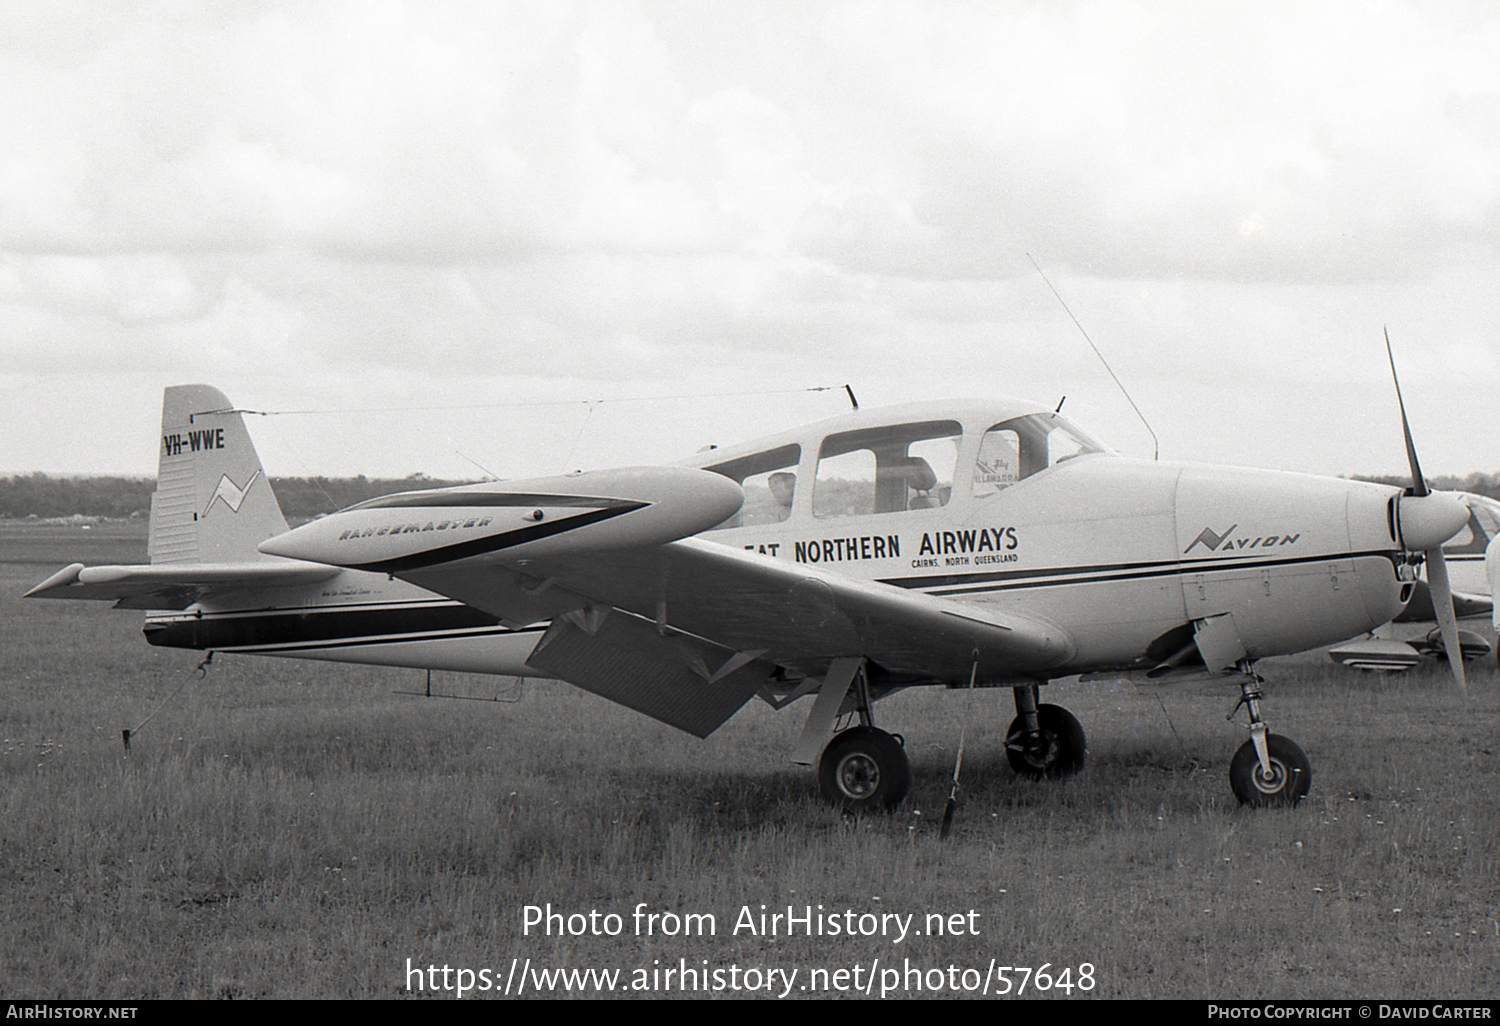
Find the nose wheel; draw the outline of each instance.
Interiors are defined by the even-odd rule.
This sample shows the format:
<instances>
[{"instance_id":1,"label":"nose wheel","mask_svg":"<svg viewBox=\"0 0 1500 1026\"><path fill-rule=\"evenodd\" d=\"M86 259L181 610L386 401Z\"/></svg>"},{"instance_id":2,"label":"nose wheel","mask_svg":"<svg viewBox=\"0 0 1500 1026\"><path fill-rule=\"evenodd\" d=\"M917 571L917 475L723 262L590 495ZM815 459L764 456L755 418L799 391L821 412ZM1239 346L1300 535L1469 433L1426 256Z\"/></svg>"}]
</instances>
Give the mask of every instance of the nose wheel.
<instances>
[{"instance_id":1,"label":"nose wheel","mask_svg":"<svg viewBox=\"0 0 1500 1026\"><path fill-rule=\"evenodd\" d=\"M1295 804L1309 792L1311 778L1310 762L1299 746L1289 739L1280 735L1266 734L1267 760L1263 767L1253 740L1245 742L1237 751L1230 765L1230 781L1232 790L1241 804L1252 807L1290 806Z\"/></svg>"},{"instance_id":2,"label":"nose wheel","mask_svg":"<svg viewBox=\"0 0 1500 1026\"><path fill-rule=\"evenodd\" d=\"M1309 792L1311 780L1310 762L1298 745L1286 737L1269 733L1260 713L1260 679L1248 663L1240 667L1244 675L1241 685L1242 695L1230 719L1242 704L1248 708L1250 737L1237 751L1230 765L1230 782L1232 790L1241 804L1251 807L1293 806Z\"/></svg>"}]
</instances>

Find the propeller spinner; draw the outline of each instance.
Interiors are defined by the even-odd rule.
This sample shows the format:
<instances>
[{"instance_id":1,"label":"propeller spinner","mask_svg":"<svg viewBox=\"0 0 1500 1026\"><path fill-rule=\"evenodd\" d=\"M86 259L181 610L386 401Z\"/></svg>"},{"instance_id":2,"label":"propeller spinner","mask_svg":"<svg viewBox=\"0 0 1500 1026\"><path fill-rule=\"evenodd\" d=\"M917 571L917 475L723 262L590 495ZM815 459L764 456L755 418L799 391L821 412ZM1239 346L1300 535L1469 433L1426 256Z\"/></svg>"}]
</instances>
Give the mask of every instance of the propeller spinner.
<instances>
[{"instance_id":1,"label":"propeller spinner","mask_svg":"<svg viewBox=\"0 0 1500 1026\"><path fill-rule=\"evenodd\" d=\"M1428 570L1428 581L1432 594L1432 601L1453 678L1466 700L1467 690L1451 588L1442 544L1459 531L1468 520L1468 510L1455 496L1429 490L1422 474L1400 391L1389 335L1387 330L1385 339L1400 410L1405 443L1413 485L1397 500L1397 523L1402 545L1409 551L1422 551Z\"/></svg>"}]
</instances>

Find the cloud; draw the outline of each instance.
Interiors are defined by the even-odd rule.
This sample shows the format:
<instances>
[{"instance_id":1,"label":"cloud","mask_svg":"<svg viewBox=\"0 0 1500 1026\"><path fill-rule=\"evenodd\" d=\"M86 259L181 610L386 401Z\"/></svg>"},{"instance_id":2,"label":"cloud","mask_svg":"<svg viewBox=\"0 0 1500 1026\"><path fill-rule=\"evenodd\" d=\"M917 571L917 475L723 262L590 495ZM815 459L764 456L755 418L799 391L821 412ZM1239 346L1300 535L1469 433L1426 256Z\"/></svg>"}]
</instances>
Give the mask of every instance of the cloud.
<instances>
[{"instance_id":1,"label":"cloud","mask_svg":"<svg viewBox=\"0 0 1500 1026\"><path fill-rule=\"evenodd\" d=\"M926 5L898 7L888 19L863 18L859 5L839 9L832 33L869 85L873 100L922 155L919 178L905 195L920 224L939 231L943 247L983 275L994 271L987 251L1045 244L1077 266L1116 274L1139 270L1256 280L1314 274L1336 280L1410 273L1414 240L1427 252L1466 240L1493 221L1497 154L1493 104L1496 82L1490 58L1498 26L1457 25L1423 8L1397 4L1356 17L1348 4L1264 5L1229 12L1200 5L1103 4L1026 5L1000 10Z\"/></svg>"},{"instance_id":2,"label":"cloud","mask_svg":"<svg viewBox=\"0 0 1500 1026\"><path fill-rule=\"evenodd\" d=\"M1251 436L1240 395L1383 387L1365 346L1387 321L1412 347L1413 391L1445 389L1456 365L1479 387L1497 377L1491 311L1500 169L1500 17L1466 3L1147 4L1108 0L1058 4L545 2L163 3L0 5L0 285L0 349L18 389L80 397L79 365L141 374L141 391L193 378L301 406L344 392L402 405L417 392L463 397L470 381L518 395L708 392L858 380L872 401L949 393L1069 395L1127 433L1138 431L1026 255L1032 253L1115 362L1193 435L1238 410L1225 435ZM1316 446L1259 445L1268 460L1330 459L1351 433L1331 413ZM51 467L46 440L8 443L0 465ZM1478 461L1483 447L1470 438L1453 447Z\"/></svg>"}]
</instances>

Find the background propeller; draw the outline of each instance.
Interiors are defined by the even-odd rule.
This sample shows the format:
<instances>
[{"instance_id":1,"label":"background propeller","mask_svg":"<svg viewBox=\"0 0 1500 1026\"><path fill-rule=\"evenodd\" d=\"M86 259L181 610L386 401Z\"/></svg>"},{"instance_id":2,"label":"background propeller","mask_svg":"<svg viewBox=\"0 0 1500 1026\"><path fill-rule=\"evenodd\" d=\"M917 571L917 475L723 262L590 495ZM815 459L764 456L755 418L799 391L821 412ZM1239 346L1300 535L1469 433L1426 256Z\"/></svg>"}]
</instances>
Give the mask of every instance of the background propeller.
<instances>
[{"instance_id":1,"label":"background propeller","mask_svg":"<svg viewBox=\"0 0 1500 1026\"><path fill-rule=\"evenodd\" d=\"M1500 535L1491 540L1486 549L1485 560L1486 574L1492 596L1500 596ZM1500 606L1492 606L1492 625L1500 630ZM1497 644L1497 659L1500 659L1500 644Z\"/></svg>"},{"instance_id":2,"label":"background propeller","mask_svg":"<svg viewBox=\"0 0 1500 1026\"><path fill-rule=\"evenodd\" d=\"M1468 520L1468 510L1456 497L1430 491L1422 474L1400 390L1388 330L1385 339L1400 410L1405 444L1412 480L1412 486L1397 501L1397 521L1403 547L1423 553L1427 568L1428 583L1432 594L1432 603L1453 677L1465 699L1468 695L1448 570L1441 545L1459 531Z\"/></svg>"}]
</instances>

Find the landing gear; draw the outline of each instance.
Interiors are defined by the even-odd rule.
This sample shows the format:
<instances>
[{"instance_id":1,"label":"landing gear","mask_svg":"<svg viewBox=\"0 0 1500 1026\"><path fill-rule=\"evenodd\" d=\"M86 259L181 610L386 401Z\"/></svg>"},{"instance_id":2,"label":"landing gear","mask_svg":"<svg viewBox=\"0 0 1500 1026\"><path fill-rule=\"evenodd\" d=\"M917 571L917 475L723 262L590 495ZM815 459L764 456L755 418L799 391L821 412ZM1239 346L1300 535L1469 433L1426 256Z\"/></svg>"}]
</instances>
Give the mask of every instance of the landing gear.
<instances>
[{"instance_id":1,"label":"landing gear","mask_svg":"<svg viewBox=\"0 0 1500 1026\"><path fill-rule=\"evenodd\" d=\"M1288 738L1268 733L1259 709L1261 679L1246 661L1240 668L1244 674L1241 700L1230 714L1230 719L1242 704L1249 712L1251 738L1237 750L1230 767L1231 788L1241 804L1252 807L1293 806L1309 792L1311 778L1310 762L1300 748Z\"/></svg>"},{"instance_id":2,"label":"landing gear","mask_svg":"<svg viewBox=\"0 0 1500 1026\"><path fill-rule=\"evenodd\" d=\"M1308 793L1311 779L1310 764L1306 756L1294 742L1280 735L1268 734L1265 738L1270 772L1263 768L1254 741L1247 741L1236 752L1230 767L1230 785L1241 804L1253 807L1292 806Z\"/></svg>"},{"instance_id":3,"label":"landing gear","mask_svg":"<svg viewBox=\"0 0 1500 1026\"><path fill-rule=\"evenodd\" d=\"M846 730L836 735L825 748L819 762L819 784L824 798L852 811L884 810L892 808L902 801L910 789L911 775L909 760L896 736L871 726L861 725Z\"/></svg>"},{"instance_id":4,"label":"landing gear","mask_svg":"<svg viewBox=\"0 0 1500 1026\"><path fill-rule=\"evenodd\" d=\"M1036 700L1038 691L1035 685L1014 688L1018 714L1008 730L1005 744L1008 761L1017 773L1037 780L1067 777L1083 769L1087 754L1086 736L1079 721L1063 707L1048 704L1038 705Z\"/></svg>"},{"instance_id":5,"label":"landing gear","mask_svg":"<svg viewBox=\"0 0 1500 1026\"><path fill-rule=\"evenodd\" d=\"M823 748L817 759L818 776L822 797L848 811L887 810L901 803L911 788L911 770L901 737L879 729L873 725L871 688L863 658L852 657L833 660L817 694L813 707L793 752L792 761L805 765L812 764L820 742L840 716L854 712L860 723L835 735Z\"/></svg>"}]
</instances>

